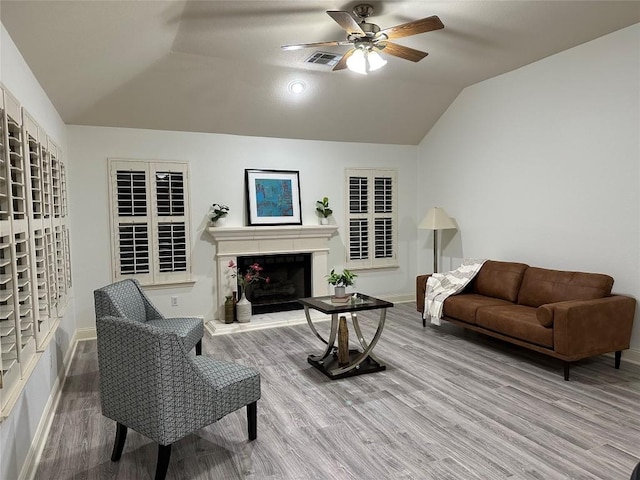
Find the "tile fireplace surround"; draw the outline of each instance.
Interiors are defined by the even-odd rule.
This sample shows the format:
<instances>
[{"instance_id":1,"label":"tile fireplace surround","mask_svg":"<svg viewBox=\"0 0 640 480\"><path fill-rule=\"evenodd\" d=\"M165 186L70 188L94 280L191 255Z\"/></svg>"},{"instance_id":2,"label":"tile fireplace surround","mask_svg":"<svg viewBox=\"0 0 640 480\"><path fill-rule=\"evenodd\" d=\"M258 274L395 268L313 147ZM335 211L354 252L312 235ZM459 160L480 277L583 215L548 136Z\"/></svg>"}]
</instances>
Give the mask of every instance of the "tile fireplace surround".
<instances>
[{"instance_id":1,"label":"tile fireplace surround","mask_svg":"<svg viewBox=\"0 0 640 480\"><path fill-rule=\"evenodd\" d=\"M257 255L270 255L294 253L311 253L312 287L312 296L325 295L329 293L328 285L325 278L329 270L328 263L329 241L338 229L337 225L301 225L303 226L243 227L208 227L208 232L215 240L217 249L215 257L217 269L217 306L215 319L219 320L224 319L224 307L225 295L229 295L231 290L230 280L227 275L229 261L237 262L238 256Z\"/></svg>"}]
</instances>

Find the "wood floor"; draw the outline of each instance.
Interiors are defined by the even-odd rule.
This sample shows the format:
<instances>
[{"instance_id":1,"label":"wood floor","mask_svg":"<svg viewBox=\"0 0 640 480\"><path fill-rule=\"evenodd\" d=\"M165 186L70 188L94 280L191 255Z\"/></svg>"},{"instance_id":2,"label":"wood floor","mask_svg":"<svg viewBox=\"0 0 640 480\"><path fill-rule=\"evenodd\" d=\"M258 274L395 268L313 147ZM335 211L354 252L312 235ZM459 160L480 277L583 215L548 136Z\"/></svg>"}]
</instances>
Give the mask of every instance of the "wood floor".
<instances>
[{"instance_id":1,"label":"wood floor","mask_svg":"<svg viewBox=\"0 0 640 480\"><path fill-rule=\"evenodd\" d=\"M577 363L571 370L571 382L564 382L560 362L449 325L423 328L414 303L397 305L388 311L386 328L374 352L388 365L387 371L332 381L306 363L307 354L321 352L319 342L304 325L204 338L203 353L257 367L262 377L262 398L258 403L258 439L248 443L244 408L174 444L167 479L269 479L314 480L350 479L519 480L588 479L627 480L640 457L640 368L623 361L620 371L613 368L613 358L601 357ZM80 342L37 472L37 479L153 479L158 446L131 430L121 460L114 464L109 460L115 433L115 424L100 415L95 341ZM364 332L371 332L378 319L375 315L361 314ZM329 322L321 322L318 330L326 331Z\"/></svg>"}]
</instances>

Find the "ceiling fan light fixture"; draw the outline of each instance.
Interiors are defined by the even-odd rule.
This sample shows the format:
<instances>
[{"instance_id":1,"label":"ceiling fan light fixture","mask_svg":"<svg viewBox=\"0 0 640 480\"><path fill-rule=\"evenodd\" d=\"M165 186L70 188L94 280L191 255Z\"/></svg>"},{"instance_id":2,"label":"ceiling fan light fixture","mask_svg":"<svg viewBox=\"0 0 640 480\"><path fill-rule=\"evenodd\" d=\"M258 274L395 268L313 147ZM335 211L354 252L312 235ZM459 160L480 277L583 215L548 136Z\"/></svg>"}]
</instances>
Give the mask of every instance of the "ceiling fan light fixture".
<instances>
[{"instance_id":1,"label":"ceiling fan light fixture","mask_svg":"<svg viewBox=\"0 0 640 480\"><path fill-rule=\"evenodd\" d=\"M352 55L347 59L347 68L352 71L360 74L367 75L367 66L366 53L364 49L360 48L356 48Z\"/></svg>"},{"instance_id":2,"label":"ceiling fan light fixture","mask_svg":"<svg viewBox=\"0 0 640 480\"><path fill-rule=\"evenodd\" d=\"M376 51L369 51L367 57L368 62L369 66L369 71L374 71L386 65L387 61L382 58Z\"/></svg>"}]
</instances>

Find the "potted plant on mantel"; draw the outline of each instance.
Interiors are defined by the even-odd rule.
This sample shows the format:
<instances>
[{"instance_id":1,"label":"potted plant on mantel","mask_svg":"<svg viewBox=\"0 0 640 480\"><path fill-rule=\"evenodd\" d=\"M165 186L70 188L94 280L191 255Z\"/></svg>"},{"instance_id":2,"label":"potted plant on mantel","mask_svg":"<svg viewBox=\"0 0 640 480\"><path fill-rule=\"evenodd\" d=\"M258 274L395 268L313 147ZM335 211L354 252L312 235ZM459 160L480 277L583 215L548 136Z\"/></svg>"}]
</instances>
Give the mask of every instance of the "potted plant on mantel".
<instances>
[{"instance_id":1,"label":"potted plant on mantel","mask_svg":"<svg viewBox=\"0 0 640 480\"><path fill-rule=\"evenodd\" d=\"M211 208L211 216L210 218L213 225L215 226L220 219L224 218L228 215L229 211L229 207L225 205L214 203Z\"/></svg>"},{"instance_id":2,"label":"potted plant on mantel","mask_svg":"<svg viewBox=\"0 0 640 480\"><path fill-rule=\"evenodd\" d=\"M323 197L323 199L316 201L316 211L321 218L321 224L324 225L328 224L328 217L333 213L331 208L329 206L329 201L328 197Z\"/></svg>"},{"instance_id":3,"label":"potted plant on mantel","mask_svg":"<svg viewBox=\"0 0 640 480\"><path fill-rule=\"evenodd\" d=\"M334 268L327 277L328 284L334 285L334 298L346 298L345 290L347 286L352 286L357 275L345 268L341 273L336 273Z\"/></svg>"}]
</instances>

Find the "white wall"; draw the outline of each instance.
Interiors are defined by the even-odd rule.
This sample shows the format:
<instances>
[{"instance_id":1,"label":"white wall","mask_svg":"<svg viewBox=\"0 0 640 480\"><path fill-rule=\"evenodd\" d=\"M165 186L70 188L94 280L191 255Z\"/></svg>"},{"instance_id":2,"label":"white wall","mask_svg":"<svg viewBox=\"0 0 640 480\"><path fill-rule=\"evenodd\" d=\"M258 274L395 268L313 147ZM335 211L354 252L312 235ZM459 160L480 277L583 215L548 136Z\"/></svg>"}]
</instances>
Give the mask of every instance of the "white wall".
<instances>
[{"instance_id":1,"label":"white wall","mask_svg":"<svg viewBox=\"0 0 640 480\"><path fill-rule=\"evenodd\" d=\"M465 89L419 145L418 185L427 206L442 206L459 224L458 232L445 232L443 267L457 266L462 258L484 258L523 262L540 267L608 273L615 278L614 292L628 294L640 300L640 25L635 25L524 67ZM418 237L419 271L431 270L431 238L423 231ZM640 350L640 322L637 314L631 347Z\"/></svg>"},{"instance_id":2,"label":"white wall","mask_svg":"<svg viewBox=\"0 0 640 480\"><path fill-rule=\"evenodd\" d=\"M71 299L68 310L62 319L54 339L50 343L28 381L12 412L6 420L0 424L0 479L17 479L35 441L39 440L35 436L51 395L56 387L58 378L63 372L63 360L69 352L70 344L76 329L73 302L73 291L70 291ZM65 160L66 147L65 126L60 117L24 61L4 27L0 26L0 80L4 85L43 127L56 143L63 151L62 160ZM73 231L70 242L74 242Z\"/></svg>"},{"instance_id":3,"label":"white wall","mask_svg":"<svg viewBox=\"0 0 640 480\"><path fill-rule=\"evenodd\" d=\"M416 168L416 146L406 146L295 140L236 136L232 135L175 132L113 128L70 126L68 130L71 167L69 178L73 215L71 228L74 233L73 264L84 266L76 272L75 285L79 328L95 328L92 291L111 282L107 163L108 157L149 159L186 160L190 166L192 227L192 263L196 282L194 286L146 290L165 315L202 315L207 319L214 318L217 294L214 242L206 231L209 207L215 202L230 205L230 213L226 220L226 226L245 226L244 188L244 168L296 170L300 173L303 224L318 224L315 209L315 200L327 195L334 210L333 221L343 225L344 167L397 167L399 179L399 269L361 273L356 284L358 290L375 295L413 295L416 259L414 206L416 199L413 174ZM340 227L340 235L331 240L330 267L344 265L344 229ZM178 307L169 306L172 295L178 296Z\"/></svg>"}]
</instances>

